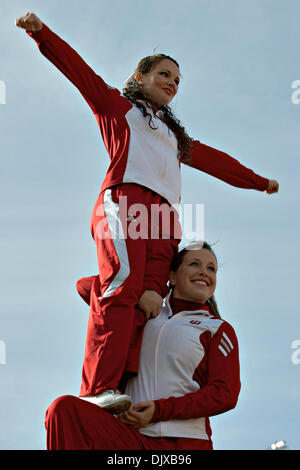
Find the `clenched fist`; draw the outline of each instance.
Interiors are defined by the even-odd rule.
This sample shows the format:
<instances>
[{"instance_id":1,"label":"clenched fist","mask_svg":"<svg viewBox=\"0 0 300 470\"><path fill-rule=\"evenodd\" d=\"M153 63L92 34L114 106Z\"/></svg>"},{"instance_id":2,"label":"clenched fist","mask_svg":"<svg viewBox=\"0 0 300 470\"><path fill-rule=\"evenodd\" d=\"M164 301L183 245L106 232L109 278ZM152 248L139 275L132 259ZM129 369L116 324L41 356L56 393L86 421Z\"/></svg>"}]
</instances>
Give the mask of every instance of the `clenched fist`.
<instances>
[{"instance_id":1,"label":"clenched fist","mask_svg":"<svg viewBox=\"0 0 300 470\"><path fill-rule=\"evenodd\" d=\"M35 14L31 13L28 13L23 16L19 18L15 21L16 26L20 27L27 30L27 31L36 32L40 31L42 28L43 24L41 21Z\"/></svg>"},{"instance_id":2,"label":"clenched fist","mask_svg":"<svg viewBox=\"0 0 300 470\"><path fill-rule=\"evenodd\" d=\"M268 194L277 193L279 190L279 185L277 181L275 180L269 180L269 184L268 187L266 191Z\"/></svg>"}]
</instances>

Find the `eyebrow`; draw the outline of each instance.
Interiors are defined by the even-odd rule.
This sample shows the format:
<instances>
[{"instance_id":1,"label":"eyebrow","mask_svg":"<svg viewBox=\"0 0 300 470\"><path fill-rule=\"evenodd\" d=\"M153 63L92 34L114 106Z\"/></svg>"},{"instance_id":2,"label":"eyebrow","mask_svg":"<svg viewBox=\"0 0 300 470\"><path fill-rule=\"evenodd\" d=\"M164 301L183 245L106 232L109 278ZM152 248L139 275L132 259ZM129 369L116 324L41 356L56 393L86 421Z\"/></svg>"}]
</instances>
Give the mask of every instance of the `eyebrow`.
<instances>
[{"instance_id":1,"label":"eyebrow","mask_svg":"<svg viewBox=\"0 0 300 470\"><path fill-rule=\"evenodd\" d=\"M188 262L196 261L200 261L201 263L201 260L197 258L193 258ZM217 266L217 264L211 261L206 264L210 265Z\"/></svg>"}]
</instances>

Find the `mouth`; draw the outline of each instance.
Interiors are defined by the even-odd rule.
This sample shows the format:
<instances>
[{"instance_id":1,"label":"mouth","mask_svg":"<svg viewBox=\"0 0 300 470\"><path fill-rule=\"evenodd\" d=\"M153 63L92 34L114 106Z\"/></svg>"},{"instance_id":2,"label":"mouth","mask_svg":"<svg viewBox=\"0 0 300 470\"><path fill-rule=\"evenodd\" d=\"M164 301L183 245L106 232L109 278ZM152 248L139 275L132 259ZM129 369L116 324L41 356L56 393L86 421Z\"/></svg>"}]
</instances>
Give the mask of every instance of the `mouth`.
<instances>
[{"instance_id":1,"label":"mouth","mask_svg":"<svg viewBox=\"0 0 300 470\"><path fill-rule=\"evenodd\" d=\"M209 286L209 285L208 281L201 279L193 279L195 280L191 280L191 282L197 285L202 286Z\"/></svg>"},{"instance_id":2,"label":"mouth","mask_svg":"<svg viewBox=\"0 0 300 470\"><path fill-rule=\"evenodd\" d=\"M166 88L162 89L170 96L174 95L173 94L172 90Z\"/></svg>"}]
</instances>

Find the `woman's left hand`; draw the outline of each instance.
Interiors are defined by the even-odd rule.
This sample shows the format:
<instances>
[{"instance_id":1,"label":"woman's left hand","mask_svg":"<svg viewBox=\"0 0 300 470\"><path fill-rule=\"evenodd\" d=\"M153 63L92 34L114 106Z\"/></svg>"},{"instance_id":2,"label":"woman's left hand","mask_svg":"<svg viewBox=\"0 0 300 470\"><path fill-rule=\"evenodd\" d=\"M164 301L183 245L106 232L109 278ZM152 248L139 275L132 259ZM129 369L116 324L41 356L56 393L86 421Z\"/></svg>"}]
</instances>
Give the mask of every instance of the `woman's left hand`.
<instances>
[{"instance_id":1,"label":"woman's left hand","mask_svg":"<svg viewBox=\"0 0 300 470\"><path fill-rule=\"evenodd\" d=\"M277 181L275 180L269 180L269 184L267 189L266 191L268 194L277 193L279 189L279 185Z\"/></svg>"},{"instance_id":2,"label":"woman's left hand","mask_svg":"<svg viewBox=\"0 0 300 470\"><path fill-rule=\"evenodd\" d=\"M126 412L121 415L119 415L119 419L124 423L129 426L136 429L147 426L150 423L154 413L155 405L153 401L145 401L137 404L138 405L133 406Z\"/></svg>"}]
</instances>

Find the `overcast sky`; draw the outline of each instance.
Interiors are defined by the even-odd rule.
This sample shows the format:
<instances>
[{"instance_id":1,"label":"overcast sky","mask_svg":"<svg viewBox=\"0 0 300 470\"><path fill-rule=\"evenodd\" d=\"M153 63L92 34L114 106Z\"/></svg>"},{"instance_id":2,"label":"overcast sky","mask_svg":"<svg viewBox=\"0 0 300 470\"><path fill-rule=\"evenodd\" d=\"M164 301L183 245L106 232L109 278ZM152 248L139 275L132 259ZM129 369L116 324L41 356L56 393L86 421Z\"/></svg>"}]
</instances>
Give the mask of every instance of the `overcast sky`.
<instances>
[{"instance_id":1,"label":"overcast sky","mask_svg":"<svg viewBox=\"0 0 300 470\"><path fill-rule=\"evenodd\" d=\"M97 271L96 251L89 230L90 216L109 162L95 119L82 96L65 77L42 56L33 40L14 24L16 18L31 10L51 29L65 39L107 83L120 89L139 59L155 51L168 54L178 60L183 78L172 107L192 137L229 154L259 174L280 181L280 193L271 196L258 191L238 189L190 168L182 168L182 204L204 204L206 240L214 245L220 266L216 296L222 316L234 326L239 340L242 388L237 408L211 419L214 447L218 449L266 449L273 441L284 439L291 449L300 449L299 426L300 353L291 347L300 341L299 312L299 136L300 106L293 83L300 79L299 58L299 25L300 5L297 0L174 0L170 2L135 0L41 1L1 0L0 35L1 222L0 413L0 449L45 449L44 415L49 403L62 394L79 394L88 309L75 291L76 280Z\"/></svg>"}]
</instances>

